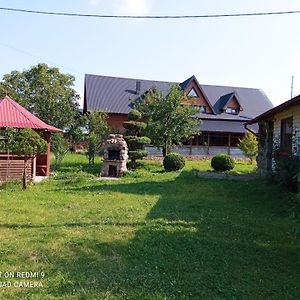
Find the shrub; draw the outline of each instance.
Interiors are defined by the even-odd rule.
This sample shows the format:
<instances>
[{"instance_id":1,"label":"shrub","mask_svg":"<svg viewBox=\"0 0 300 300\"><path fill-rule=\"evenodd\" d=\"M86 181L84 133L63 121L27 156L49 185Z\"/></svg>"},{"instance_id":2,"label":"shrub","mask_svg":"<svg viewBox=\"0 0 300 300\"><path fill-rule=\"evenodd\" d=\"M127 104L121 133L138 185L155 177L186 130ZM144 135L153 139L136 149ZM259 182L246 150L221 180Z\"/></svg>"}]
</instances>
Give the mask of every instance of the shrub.
<instances>
[{"instance_id":1,"label":"shrub","mask_svg":"<svg viewBox=\"0 0 300 300\"><path fill-rule=\"evenodd\" d=\"M185 159L182 154L176 153L170 153L164 158L163 163L165 171L169 172L172 171L176 171L182 169L185 165Z\"/></svg>"},{"instance_id":2,"label":"shrub","mask_svg":"<svg viewBox=\"0 0 300 300\"><path fill-rule=\"evenodd\" d=\"M239 142L238 146L243 152L246 157L249 158L251 163L253 163L258 153L258 143L257 138L254 134L250 132L246 132L246 133L243 139L239 140Z\"/></svg>"},{"instance_id":3,"label":"shrub","mask_svg":"<svg viewBox=\"0 0 300 300\"><path fill-rule=\"evenodd\" d=\"M274 181L276 182L287 190L294 192L297 192L299 189L298 175L300 171L300 159L298 156L292 155L284 156L286 155L281 155L279 151L275 151L274 159L275 161L275 173L273 176Z\"/></svg>"},{"instance_id":4,"label":"shrub","mask_svg":"<svg viewBox=\"0 0 300 300\"><path fill-rule=\"evenodd\" d=\"M232 157L226 154L218 154L212 158L211 163L212 168L216 171L222 171L220 172L227 171L234 169L235 163Z\"/></svg>"}]
</instances>

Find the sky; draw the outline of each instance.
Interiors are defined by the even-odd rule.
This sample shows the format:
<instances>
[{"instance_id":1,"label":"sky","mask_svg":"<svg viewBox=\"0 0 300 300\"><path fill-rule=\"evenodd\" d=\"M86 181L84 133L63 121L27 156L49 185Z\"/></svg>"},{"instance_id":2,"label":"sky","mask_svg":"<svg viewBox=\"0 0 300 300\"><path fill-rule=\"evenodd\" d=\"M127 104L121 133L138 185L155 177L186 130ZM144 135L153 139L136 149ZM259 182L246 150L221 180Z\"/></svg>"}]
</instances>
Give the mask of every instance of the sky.
<instances>
[{"instance_id":1,"label":"sky","mask_svg":"<svg viewBox=\"0 0 300 300\"><path fill-rule=\"evenodd\" d=\"M83 96L84 84L84 74L91 74L177 82L181 82L194 74L197 78L200 84L225 85L258 88L262 89L275 106L291 98L291 79L294 75L293 96L300 94L300 14L275 16L213 19L155 20L139 20L80 18L26 14L0 11L1 36L0 41L0 78L14 70L22 71L43 61L52 67L59 67L61 72L73 74L76 79L74 89ZM0 7L9 7L26 9L80 13L124 15L195 15L300 10L300 0L206 0L187 0L183 1L165 0L50 0L46 1L30 0L0 0Z\"/></svg>"}]
</instances>

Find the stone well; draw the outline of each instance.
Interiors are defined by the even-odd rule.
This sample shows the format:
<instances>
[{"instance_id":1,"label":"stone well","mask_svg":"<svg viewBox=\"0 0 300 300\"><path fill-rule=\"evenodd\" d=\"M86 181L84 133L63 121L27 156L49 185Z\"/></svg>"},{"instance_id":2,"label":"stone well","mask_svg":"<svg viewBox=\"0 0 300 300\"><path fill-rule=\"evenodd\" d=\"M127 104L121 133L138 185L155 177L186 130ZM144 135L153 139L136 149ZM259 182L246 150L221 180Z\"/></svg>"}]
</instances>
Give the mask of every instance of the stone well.
<instances>
[{"instance_id":1,"label":"stone well","mask_svg":"<svg viewBox=\"0 0 300 300\"><path fill-rule=\"evenodd\" d=\"M105 142L103 143L102 148L104 151L104 159L100 174L101 177L118 177L122 176L126 171L127 173L127 168L126 164L128 159L128 149L127 144L123 137L123 135L119 134L110 134Z\"/></svg>"}]
</instances>

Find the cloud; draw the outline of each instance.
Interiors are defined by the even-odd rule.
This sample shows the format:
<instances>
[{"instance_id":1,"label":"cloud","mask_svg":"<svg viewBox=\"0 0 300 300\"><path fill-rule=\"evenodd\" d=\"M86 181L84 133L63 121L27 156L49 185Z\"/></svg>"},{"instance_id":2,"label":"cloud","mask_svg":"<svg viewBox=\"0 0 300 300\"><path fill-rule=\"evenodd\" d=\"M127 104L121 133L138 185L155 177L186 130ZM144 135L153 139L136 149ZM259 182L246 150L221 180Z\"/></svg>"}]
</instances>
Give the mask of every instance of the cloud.
<instances>
[{"instance_id":1,"label":"cloud","mask_svg":"<svg viewBox=\"0 0 300 300\"><path fill-rule=\"evenodd\" d=\"M150 13L151 9L151 5L153 0L113 0L107 1L109 0L87 0L88 5L94 7L99 7L100 5L101 4L108 8L111 7L113 11L114 14L119 15L146 15Z\"/></svg>"},{"instance_id":2,"label":"cloud","mask_svg":"<svg viewBox=\"0 0 300 300\"><path fill-rule=\"evenodd\" d=\"M119 15L147 15L150 13L151 9L151 0L119 0L115 1L115 13Z\"/></svg>"},{"instance_id":3,"label":"cloud","mask_svg":"<svg viewBox=\"0 0 300 300\"><path fill-rule=\"evenodd\" d=\"M103 0L88 0L88 4L93 7L98 7L102 1Z\"/></svg>"}]
</instances>

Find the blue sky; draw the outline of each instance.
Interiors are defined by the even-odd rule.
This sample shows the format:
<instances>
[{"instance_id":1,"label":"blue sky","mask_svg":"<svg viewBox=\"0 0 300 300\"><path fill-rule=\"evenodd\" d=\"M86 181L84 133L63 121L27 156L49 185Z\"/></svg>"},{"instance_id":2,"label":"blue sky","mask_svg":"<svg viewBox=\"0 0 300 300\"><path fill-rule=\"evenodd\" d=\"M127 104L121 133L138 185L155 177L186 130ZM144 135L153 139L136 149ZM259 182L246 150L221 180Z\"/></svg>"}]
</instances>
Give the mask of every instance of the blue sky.
<instances>
[{"instance_id":1,"label":"blue sky","mask_svg":"<svg viewBox=\"0 0 300 300\"><path fill-rule=\"evenodd\" d=\"M291 76L295 75L294 86L294 95L300 94L300 14L294 15L238 18L181 20L124 20L58 17L16 13L0 11L1 36L0 43L0 78L13 70L22 70L41 62L60 67L61 71L73 74L76 78L75 89L82 94L85 73L113 76L181 82L190 76L195 74L200 84L226 85L261 88L275 105L287 100L290 96ZM49 1L19 0L1 0L0 6L29 9L101 14L163 15L182 14L208 14L290 10L300 10L300 0L259 0L213 0L207 1L187 0L183 1L165 0L56 0Z\"/></svg>"}]
</instances>

